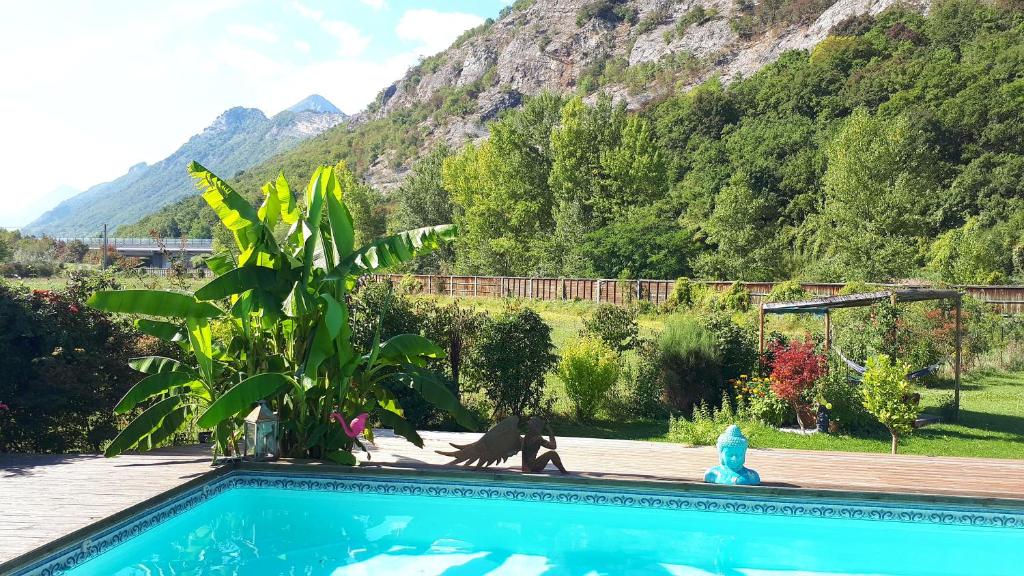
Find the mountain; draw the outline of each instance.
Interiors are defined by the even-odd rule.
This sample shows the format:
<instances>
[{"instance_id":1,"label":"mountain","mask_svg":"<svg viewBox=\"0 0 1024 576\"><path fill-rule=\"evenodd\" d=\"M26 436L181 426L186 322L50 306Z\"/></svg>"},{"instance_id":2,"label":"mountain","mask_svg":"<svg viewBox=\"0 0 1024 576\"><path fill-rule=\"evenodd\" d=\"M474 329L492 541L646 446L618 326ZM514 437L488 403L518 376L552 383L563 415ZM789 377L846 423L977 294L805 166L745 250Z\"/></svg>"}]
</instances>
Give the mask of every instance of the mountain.
<instances>
[{"instance_id":1,"label":"mountain","mask_svg":"<svg viewBox=\"0 0 1024 576\"><path fill-rule=\"evenodd\" d=\"M303 112L312 112L324 114L343 114L343 112L322 96L314 93L286 110L298 113Z\"/></svg>"},{"instance_id":2,"label":"mountain","mask_svg":"<svg viewBox=\"0 0 1024 576\"><path fill-rule=\"evenodd\" d=\"M895 5L924 13L929 0L786 0L759 3L729 0L518 0L494 18L462 34L448 49L424 59L379 93L375 101L343 125L337 126L249 169L234 180L237 188L255 201L261 185L283 171L294 182L306 182L316 166L344 161L357 176L387 194L401 184L417 160L442 143L452 149L488 137L488 123L540 93L581 94L591 104L603 94L626 104L630 110L641 110L717 76L725 85L751 76L789 51L812 49L838 24L878 14ZM193 232L208 235L213 216L198 199L190 198L164 209L134 226L136 231L159 227L168 235Z\"/></svg>"},{"instance_id":3,"label":"mountain","mask_svg":"<svg viewBox=\"0 0 1024 576\"><path fill-rule=\"evenodd\" d=\"M112 181L96 185L62 202L22 229L25 233L58 236L95 235L105 222L112 230L119 225L134 222L164 206L198 193L185 169L189 161L195 160L222 174L233 175L284 151L345 121L348 117L321 96L313 95L270 118L258 109L239 107L231 108L220 115L205 129L191 138L170 156L152 165L141 163L131 167L126 174Z\"/></svg>"}]
</instances>

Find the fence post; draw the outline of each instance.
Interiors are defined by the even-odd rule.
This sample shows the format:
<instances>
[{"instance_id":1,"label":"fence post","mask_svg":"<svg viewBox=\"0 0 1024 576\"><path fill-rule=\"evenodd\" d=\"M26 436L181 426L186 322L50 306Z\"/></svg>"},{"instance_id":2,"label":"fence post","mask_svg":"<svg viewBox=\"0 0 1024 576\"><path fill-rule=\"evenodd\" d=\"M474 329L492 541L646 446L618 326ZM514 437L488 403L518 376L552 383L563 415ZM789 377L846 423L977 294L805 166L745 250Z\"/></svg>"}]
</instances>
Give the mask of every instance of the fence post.
<instances>
[{"instance_id":1,"label":"fence post","mask_svg":"<svg viewBox=\"0 0 1024 576\"><path fill-rule=\"evenodd\" d=\"M636 283L636 301L639 302L641 298L641 280L637 278Z\"/></svg>"},{"instance_id":2,"label":"fence post","mask_svg":"<svg viewBox=\"0 0 1024 576\"><path fill-rule=\"evenodd\" d=\"M455 279L455 275L451 275L449 279L449 292L452 297L456 297Z\"/></svg>"},{"instance_id":3,"label":"fence post","mask_svg":"<svg viewBox=\"0 0 1024 576\"><path fill-rule=\"evenodd\" d=\"M601 290L603 282L603 280L597 280L596 283L596 302L599 303L601 302Z\"/></svg>"},{"instance_id":4,"label":"fence post","mask_svg":"<svg viewBox=\"0 0 1024 576\"><path fill-rule=\"evenodd\" d=\"M526 299L532 299L533 295L533 279L528 277L526 287Z\"/></svg>"},{"instance_id":5,"label":"fence post","mask_svg":"<svg viewBox=\"0 0 1024 576\"><path fill-rule=\"evenodd\" d=\"M433 275L431 274L432 275L427 275L427 294L431 294L433 293L432 286L432 281Z\"/></svg>"},{"instance_id":6,"label":"fence post","mask_svg":"<svg viewBox=\"0 0 1024 576\"><path fill-rule=\"evenodd\" d=\"M478 276L473 276L473 296L476 297L478 296L478 292L479 278Z\"/></svg>"}]
</instances>

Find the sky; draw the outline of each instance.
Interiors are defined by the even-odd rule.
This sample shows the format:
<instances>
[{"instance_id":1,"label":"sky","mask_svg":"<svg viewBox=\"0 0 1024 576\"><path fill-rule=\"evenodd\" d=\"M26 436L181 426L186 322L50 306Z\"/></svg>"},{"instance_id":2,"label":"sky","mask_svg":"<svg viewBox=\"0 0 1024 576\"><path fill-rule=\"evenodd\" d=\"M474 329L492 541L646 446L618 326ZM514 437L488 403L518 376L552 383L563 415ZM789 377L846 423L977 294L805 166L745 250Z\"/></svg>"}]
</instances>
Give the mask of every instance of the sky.
<instances>
[{"instance_id":1,"label":"sky","mask_svg":"<svg viewBox=\"0 0 1024 576\"><path fill-rule=\"evenodd\" d=\"M21 227L67 196L69 187L79 190L119 177L137 162L153 163L164 158L231 106L256 107L270 116L316 92L349 114L363 109L376 95L421 58L446 48L461 32L495 16L509 0L136 0L45 0L0 2L0 166L4 183L0 188L0 227Z\"/></svg>"}]
</instances>

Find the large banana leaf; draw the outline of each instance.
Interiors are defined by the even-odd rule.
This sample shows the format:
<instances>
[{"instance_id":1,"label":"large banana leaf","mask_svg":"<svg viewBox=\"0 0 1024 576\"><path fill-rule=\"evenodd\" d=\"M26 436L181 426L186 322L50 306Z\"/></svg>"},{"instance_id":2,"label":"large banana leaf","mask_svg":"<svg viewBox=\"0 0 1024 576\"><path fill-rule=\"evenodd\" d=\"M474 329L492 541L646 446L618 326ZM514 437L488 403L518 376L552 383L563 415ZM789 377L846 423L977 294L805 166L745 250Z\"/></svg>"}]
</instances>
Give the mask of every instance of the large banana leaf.
<instances>
[{"instance_id":1,"label":"large banana leaf","mask_svg":"<svg viewBox=\"0 0 1024 576\"><path fill-rule=\"evenodd\" d=\"M238 247L242 250L248 249L258 237L259 218L256 210L240 195L236 192L225 182L197 162L192 161L188 167L189 173L198 180L205 189L202 195L204 199L217 215L223 225L229 230L233 232Z\"/></svg>"},{"instance_id":2,"label":"large banana leaf","mask_svg":"<svg viewBox=\"0 0 1024 576\"><path fill-rule=\"evenodd\" d=\"M108 457L115 456L133 448L144 442L148 442L151 435L160 430L165 417L187 402L187 395L174 395L156 403L141 414L126 427L111 443L104 451L104 455ZM144 448L150 448L147 444Z\"/></svg>"},{"instance_id":3,"label":"large banana leaf","mask_svg":"<svg viewBox=\"0 0 1024 576\"><path fill-rule=\"evenodd\" d=\"M471 431L477 430L479 426L474 415L463 407L452 391L453 386L448 379L437 373L428 369L412 365L406 365L404 371L397 376L399 380L417 391L424 399L452 415L460 425Z\"/></svg>"},{"instance_id":4,"label":"large banana leaf","mask_svg":"<svg viewBox=\"0 0 1024 576\"><path fill-rule=\"evenodd\" d=\"M422 439L418 434L413 425L397 414L388 410L380 410L378 414L382 423L387 427L393 429L396 434L405 438L418 447L422 448L424 444Z\"/></svg>"},{"instance_id":5,"label":"large banana leaf","mask_svg":"<svg viewBox=\"0 0 1024 576\"><path fill-rule=\"evenodd\" d=\"M115 407L114 412L120 414L130 411L141 402L158 394L169 392L194 380L194 376L188 372L180 371L165 371L150 375L142 379L126 393Z\"/></svg>"},{"instance_id":6,"label":"large banana leaf","mask_svg":"<svg viewBox=\"0 0 1024 576\"><path fill-rule=\"evenodd\" d=\"M176 409L163 418L158 428L146 437L144 437L137 447L140 450L149 450L155 448L162 442L172 436L182 428L192 408L189 404Z\"/></svg>"},{"instance_id":7,"label":"large banana leaf","mask_svg":"<svg viewBox=\"0 0 1024 576\"><path fill-rule=\"evenodd\" d=\"M358 270L361 274L370 273L383 269L393 267L410 261L415 258L429 253L439 248L444 243L457 237L457 228L453 225L449 224L419 228L406 231L379 239L368 246L361 248L339 263L335 271L328 275L326 280L333 281L344 280L352 269Z\"/></svg>"},{"instance_id":8,"label":"large banana leaf","mask_svg":"<svg viewBox=\"0 0 1024 576\"><path fill-rule=\"evenodd\" d=\"M446 356L445 351L428 339L422 336L414 334L400 334L389 339L380 345L376 360L378 362L391 365L408 364L414 364L421 365L424 358L438 359Z\"/></svg>"},{"instance_id":9,"label":"large banana leaf","mask_svg":"<svg viewBox=\"0 0 1024 576\"><path fill-rule=\"evenodd\" d=\"M214 401L201 415L198 420L198 425L203 428L211 428L244 410L251 409L252 405L258 401L265 399L290 386L294 385L294 381L288 376L280 373L264 373L252 376L244 380L230 389Z\"/></svg>"},{"instance_id":10,"label":"large banana leaf","mask_svg":"<svg viewBox=\"0 0 1024 576\"><path fill-rule=\"evenodd\" d=\"M187 336L183 327L178 324L162 321L141 318L134 321L136 329L145 334L170 342L176 342L185 340Z\"/></svg>"},{"instance_id":11,"label":"large banana leaf","mask_svg":"<svg viewBox=\"0 0 1024 576\"><path fill-rule=\"evenodd\" d=\"M261 288L270 292L278 285L278 271L262 266L245 266L233 269L216 277L205 285L196 290L195 297L200 300L215 300L242 293L250 289Z\"/></svg>"},{"instance_id":12,"label":"large banana leaf","mask_svg":"<svg viewBox=\"0 0 1024 576\"><path fill-rule=\"evenodd\" d=\"M212 388L214 381L214 373L212 339L212 333L210 325L205 319L193 319L189 318L186 322L190 344L204 382Z\"/></svg>"},{"instance_id":13,"label":"large banana leaf","mask_svg":"<svg viewBox=\"0 0 1024 576\"><path fill-rule=\"evenodd\" d=\"M337 258L344 259L350 256L353 251L355 237L353 219L348 209L342 201L342 194L328 193L326 198L331 235Z\"/></svg>"},{"instance_id":14,"label":"large banana leaf","mask_svg":"<svg viewBox=\"0 0 1024 576\"><path fill-rule=\"evenodd\" d=\"M166 317L189 318L213 318L221 315L222 311L216 306L208 302L197 301L194 297L176 292L139 289L130 290L99 291L92 295L87 302L89 306L109 312Z\"/></svg>"},{"instance_id":15,"label":"large banana leaf","mask_svg":"<svg viewBox=\"0 0 1024 576\"><path fill-rule=\"evenodd\" d=\"M184 365L177 360L160 356L145 356L130 359L128 363L130 367L137 371L149 374L154 374L167 371L190 371L190 368Z\"/></svg>"}]
</instances>

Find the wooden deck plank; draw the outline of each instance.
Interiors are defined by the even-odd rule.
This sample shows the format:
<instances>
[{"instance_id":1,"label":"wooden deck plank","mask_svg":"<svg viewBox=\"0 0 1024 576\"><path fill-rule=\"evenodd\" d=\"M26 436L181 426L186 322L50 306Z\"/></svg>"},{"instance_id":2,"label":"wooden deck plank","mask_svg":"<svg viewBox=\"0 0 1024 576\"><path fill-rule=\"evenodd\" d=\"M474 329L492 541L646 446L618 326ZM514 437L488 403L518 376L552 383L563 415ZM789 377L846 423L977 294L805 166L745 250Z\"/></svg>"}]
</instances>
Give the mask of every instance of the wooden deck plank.
<instances>
[{"instance_id":1,"label":"wooden deck plank","mask_svg":"<svg viewBox=\"0 0 1024 576\"><path fill-rule=\"evenodd\" d=\"M0 563L170 489L211 470L208 447L195 446L106 459L100 456L0 455ZM1008 498L1024 500L1024 460L1007 460L779 450L750 450L747 465L759 472L766 485L854 491ZM706 468L716 463L716 451L709 447L696 448L667 443L579 438L558 438L558 450L572 474L585 478L661 482L700 481ZM443 467L449 459L433 451L448 448L448 442L467 443L479 435L423 431L425 449L420 449L386 431L379 431L368 460L362 456L365 465L424 469ZM519 463L515 458L496 469L512 472Z\"/></svg>"}]
</instances>

